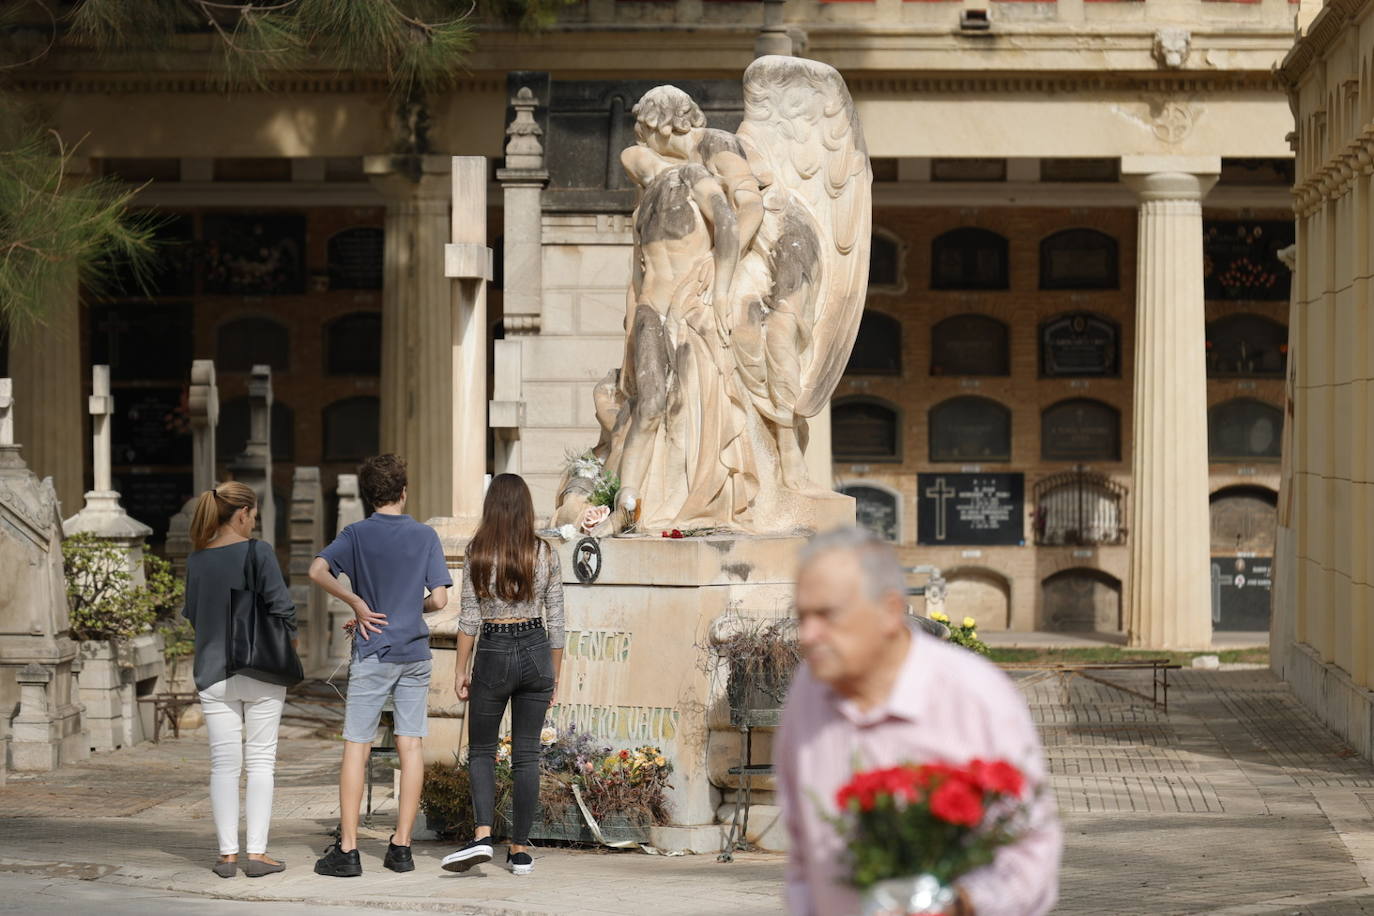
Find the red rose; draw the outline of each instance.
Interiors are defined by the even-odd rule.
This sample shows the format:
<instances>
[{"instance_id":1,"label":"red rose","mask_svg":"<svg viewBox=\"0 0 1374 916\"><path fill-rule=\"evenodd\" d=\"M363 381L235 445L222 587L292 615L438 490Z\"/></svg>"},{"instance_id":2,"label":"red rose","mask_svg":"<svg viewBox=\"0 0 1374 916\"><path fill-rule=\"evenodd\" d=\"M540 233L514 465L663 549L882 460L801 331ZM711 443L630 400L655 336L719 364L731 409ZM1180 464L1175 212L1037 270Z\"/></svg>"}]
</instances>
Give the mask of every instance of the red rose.
<instances>
[{"instance_id":1,"label":"red rose","mask_svg":"<svg viewBox=\"0 0 1374 916\"><path fill-rule=\"evenodd\" d=\"M675 539L680 539L684 537L683 533L678 529L673 529L669 536Z\"/></svg>"},{"instance_id":2,"label":"red rose","mask_svg":"<svg viewBox=\"0 0 1374 916\"><path fill-rule=\"evenodd\" d=\"M629 750L622 750L619 754L620 759L624 760L628 760L630 756Z\"/></svg>"},{"instance_id":3,"label":"red rose","mask_svg":"<svg viewBox=\"0 0 1374 916\"><path fill-rule=\"evenodd\" d=\"M930 799L930 810L937 818L951 824L969 827L974 827L983 819L983 807L981 798L976 788L963 780L951 778L943 781L933 792Z\"/></svg>"},{"instance_id":4,"label":"red rose","mask_svg":"<svg viewBox=\"0 0 1374 916\"><path fill-rule=\"evenodd\" d=\"M969 762L969 772L974 781L982 791L1004 794L1019 797L1024 787L1024 778L1018 769L1005 761L996 761L988 762L976 759Z\"/></svg>"}]
</instances>

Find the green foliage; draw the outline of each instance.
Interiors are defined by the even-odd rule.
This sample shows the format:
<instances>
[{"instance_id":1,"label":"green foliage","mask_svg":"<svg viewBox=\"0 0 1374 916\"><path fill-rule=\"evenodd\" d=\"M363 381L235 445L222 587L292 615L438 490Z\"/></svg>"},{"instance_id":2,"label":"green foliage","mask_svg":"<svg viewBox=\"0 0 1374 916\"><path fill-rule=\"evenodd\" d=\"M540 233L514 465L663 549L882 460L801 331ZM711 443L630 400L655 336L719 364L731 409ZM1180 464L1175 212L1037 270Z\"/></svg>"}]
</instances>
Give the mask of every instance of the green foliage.
<instances>
[{"instance_id":1,"label":"green foliage","mask_svg":"<svg viewBox=\"0 0 1374 916\"><path fill-rule=\"evenodd\" d=\"M603 471L597 478L589 501L589 505L613 507L621 485L620 480L615 472Z\"/></svg>"},{"instance_id":2,"label":"green foliage","mask_svg":"<svg viewBox=\"0 0 1374 916\"><path fill-rule=\"evenodd\" d=\"M157 620L169 617L179 605L183 592L183 584L171 575L169 565L159 558L145 554L147 586L136 586L127 565L127 557L123 549L114 542L88 533L79 533L65 539L63 543L64 570L73 637L79 640L103 640L131 638L151 631Z\"/></svg>"},{"instance_id":3,"label":"green foliage","mask_svg":"<svg viewBox=\"0 0 1374 916\"><path fill-rule=\"evenodd\" d=\"M975 618L965 616L959 625L951 622L949 617L942 612L937 611L930 613L929 618L945 625L949 631L947 639L950 643L962 646L980 655L989 656L991 651L988 646L978 638Z\"/></svg>"},{"instance_id":4,"label":"green foliage","mask_svg":"<svg viewBox=\"0 0 1374 916\"><path fill-rule=\"evenodd\" d=\"M109 179L75 180L67 172L73 151L64 147L54 134L32 127L14 108L0 104L0 319L20 336L41 319L51 302L71 295L71 285L77 281L96 293L109 286L117 267L122 266L138 280L145 276L152 260L151 240L157 221L145 213L132 213L126 208L137 191Z\"/></svg>"},{"instance_id":5,"label":"green foliage","mask_svg":"<svg viewBox=\"0 0 1374 916\"><path fill-rule=\"evenodd\" d=\"M453 82L472 43L471 4L450 0L270 0L266 2L191 0L82 0L72 16L73 32L98 48L160 53L175 43L179 32L208 28L217 36L218 66L229 85L263 85L270 74L315 63L335 67L341 71L379 73L398 96L444 88Z\"/></svg>"}]
</instances>

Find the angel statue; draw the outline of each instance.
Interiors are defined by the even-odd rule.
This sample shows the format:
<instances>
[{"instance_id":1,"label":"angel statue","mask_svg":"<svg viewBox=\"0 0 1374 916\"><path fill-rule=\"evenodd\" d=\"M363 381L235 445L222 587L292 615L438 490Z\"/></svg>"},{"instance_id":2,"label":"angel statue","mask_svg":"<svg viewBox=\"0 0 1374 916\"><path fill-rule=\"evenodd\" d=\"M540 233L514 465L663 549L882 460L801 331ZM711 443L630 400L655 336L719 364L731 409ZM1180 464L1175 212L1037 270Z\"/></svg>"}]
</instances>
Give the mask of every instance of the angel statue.
<instances>
[{"instance_id":1,"label":"angel statue","mask_svg":"<svg viewBox=\"0 0 1374 916\"><path fill-rule=\"evenodd\" d=\"M709 128L699 107L685 92L667 84L648 91L634 107L636 143L622 152L621 163L640 191L632 220L634 246L623 363L596 388L596 407L602 431L591 465L581 460L565 481L554 525L579 521L597 474L619 479L614 512L591 533L610 534L637 520L642 530L717 527L762 533L852 519L852 503L810 483L806 469L807 420L824 408L839 381L855 339L866 293L871 219L871 171L859 121L844 81L834 68L814 60L771 56L758 59L744 72L744 120L736 134Z\"/></svg>"}]
</instances>

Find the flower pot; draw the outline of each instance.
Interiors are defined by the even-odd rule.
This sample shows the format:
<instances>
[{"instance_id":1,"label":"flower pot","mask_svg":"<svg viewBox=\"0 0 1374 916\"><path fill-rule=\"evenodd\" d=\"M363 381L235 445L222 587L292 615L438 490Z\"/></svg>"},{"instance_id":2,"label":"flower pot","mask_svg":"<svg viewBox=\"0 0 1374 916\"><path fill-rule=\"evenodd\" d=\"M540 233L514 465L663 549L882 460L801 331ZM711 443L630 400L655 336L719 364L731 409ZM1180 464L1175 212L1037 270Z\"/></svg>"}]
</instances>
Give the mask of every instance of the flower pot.
<instances>
[{"instance_id":1,"label":"flower pot","mask_svg":"<svg viewBox=\"0 0 1374 916\"><path fill-rule=\"evenodd\" d=\"M953 889L943 885L931 874L912 877L886 880L871 887L865 894L863 900L862 916L916 916L946 913L954 903L957 896Z\"/></svg>"},{"instance_id":2,"label":"flower pot","mask_svg":"<svg viewBox=\"0 0 1374 916\"><path fill-rule=\"evenodd\" d=\"M577 805L573 803L554 810L538 812L531 826L530 840L556 841L594 845L597 841ZM648 843L651 823L646 819L619 814L610 814L598 822L604 840L611 843L624 841ZM512 808L507 806L498 814L498 819L510 823L513 816Z\"/></svg>"}]
</instances>

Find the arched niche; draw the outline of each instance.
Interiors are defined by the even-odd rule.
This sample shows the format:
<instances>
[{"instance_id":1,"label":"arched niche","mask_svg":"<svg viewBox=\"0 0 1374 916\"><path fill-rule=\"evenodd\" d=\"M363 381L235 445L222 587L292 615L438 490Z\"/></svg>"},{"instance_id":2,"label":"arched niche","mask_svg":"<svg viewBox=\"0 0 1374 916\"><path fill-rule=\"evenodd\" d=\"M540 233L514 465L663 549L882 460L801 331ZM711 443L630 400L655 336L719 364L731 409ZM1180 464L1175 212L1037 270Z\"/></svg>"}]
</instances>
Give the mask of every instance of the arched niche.
<instances>
[{"instance_id":1,"label":"arched niche","mask_svg":"<svg viewBox=\"0 0 1374 916\"><path fill-rule=\"evenodd\" d=\"M891 488L870 482L841 485L838 491L852 497L856 500L856 517L858 525L869 530L884 540L895 543L899 542L901 537L901 494Z\"/></svg>"},{"instance_id":2,"label":"arched niche","mask_svg":"<svg viewBox=\"0 0 1374 916\"><path fill-rule=\"evenodd\" d=\"M906 246L896 234L881 228L875 228L871 234L868 287L870 292L889 293L898 292L905 288L904 265Z\"/></svg>"},{"instance_id":3,"label":"arched niche","mask_svg":"<svg viewBox=\"0 0 1374 916\"><path fill-rule=\"evenodd\" d=\"M331 375L347 375L377 377L380 373L382 326L381 312L375 311L363 311L342 316L329 323L326 329L326 374Z\"/></svg>"},{"instance_id":4,"label":"arched niche","mask_svg":"<svg viewBox=\"0 0 1374 916\"><path fill-rule=\"evenodd\" d=\"M1007 578L993 570L969 567L944 572L947 585L946 610L956 622L966 616L973 617L979 628L996 629L1006 629L1010 628L1011 606L1011 585Z\"/></svg>"},{"instance_id":5,"label":"arched niche","mask_svg":"<svg viewBox=\"0 0 1374 916\"><path fill-rule=\"evenodd\" d=\"M897 318L878 311L864 310L855 341L846 369L846 374L900 376L902 371L902 324Z\"/></svg>"},{"instance_id":6,"label":"arched niche","mask_svg":"<svg viewBox=\"0 0 1374 916\"><path fill-rule=\"evenodd\" d=\"M221 404L216 437L217 461L222 464L231 461L244 450L249 436L250 404L248 397L239 397ZM279 400L274 400L271 406L270 420L271 452L273 461L291 461L294 456L294 439L295 429L293 409Z\"/></svg>"},{"instance_id":7,"label":"arched niche","mask_svg":"<svg viewBox=\"0 0 1374 916\"><path fill-rule=\"evenodd\" d=\"M254 365L265 364L277 372L289 369L291 347L290 334L286 326L274 319L263 316L247 316L224 322L217 331L216 368L218 372L249 372Z\"/></svg>"},{"instance_id":8,"label":"arched niche","mask_svg":"<svg viewBox=\"0 0 1374 916\"><path fill-rule=\"evenodd\" d=\"M1208 324L1206 334L1207 376L1241 378L1247 377L1282 378L1286 374L1288 329L1284 324L1262 315L1247 313L1239 313L1221 317Z\"/></svg>"},{"instance_id":9,"label":"arched niche","mask_svg":"<svg viewBox=\"0 0 1374 916\"><path fill-rule=\"evenodd\" d=\"M1046 461L1121 461L1121 423L1120 412L1110 404L1090 398L1073 398L1060 401L1045 408L1041 415L1041 458Z\"/></svg>"},{"instance_id":10,"label":"arched niche","mask_svg":"<svg viewBox=\"0 0 1374 916\"><path fill-rule=\"evenodd\" d=\"M1208 437L1209 459L1213 461L1270 462L1279 460L1281 456L1283 413L1279 407L1251 398L1236 398L1211 407L1208 412Z\"/></svg>"},{"instance_id":11,"label":"arched niche","mask_svg":"<svg viewBox=\"0 0 1374 916\"><path fill-rule=\"evenodd\" d=\"M1089 228L1070 228L1051 234L1040 242L1040 288L1044 290L1099 290L1118 289L1120 285L1118 244L1115 238L1098 230Z\"/></svg>"},{"instance_id":12,"label":"arched niche","mask_svg":"<svg viewBox=\"0 0 1374 916\"><path fill-rule=\"evenodd\" d=\"M1210 497L1209 512L1210 520L1211 552L1212 556L1225 555L1252 554L1259 556L1273 556L1275 546L1277 517L1277 494L1271 489L1255 486L1234 486L1219 490Z\"/></svg>"},{"instance_id":13,"label":"arched niche","mask_svg":"<svg viewBox=\"0 0 1374 916\"><path fill-rule=\"evenodd\" d=\"M1011 412L1009 408L991 399L974 396L962 396L945 400L929 410L929 461L934 462L959 462L963 463L1002 462L1011 461Z\"/></svg>"},{"instance_id":14,"label":"arched niche","mask_svg":"<svg viewBox=\"0 0 1374 916\"><path fill-rule=\"evenodd\" d=\"M901 460L901 412L889 402L872 397L848 397L833 401L831 414L832 436L832 450L835 461L858 462L897 462Z\"/></svg>"},{"instance_id":15,"label":"arched niche","mask_svg":"<svg viewBox=\"0 0 1374 916\"><path fill-rule=\"evenodd\" d=\"M1006 323L990 316L973 313L966 313L945 318L931 327L931 376L981 376L1002 377L1010 375L1010 330Z\"/></svg>"},{"instance_id":16,"label":"arched niche","mask_svg":"<svg viewBox=\"0 0 1374 916\"><path fill-rule=\"evenodd\" d=\"M323 455L325 461L351 462L360 461L378 453L379 447L379 399L374 396L357 396L336 401L326 407L323 412L323 428L324 432Z\"/></svg>"},{"instance_id":17,"label":"arched niche","mask_svg":"<svg viewBox=\"0 0 1374 916\"><path fill-rule=\"evenodd\" d=\"M1042 629L1052 632L1094 632L1117 633L1123 630L1122 617L1121 584L1119 580L1107 573L1096 569L1077 567L1056 573L1042 580Z\"/></svg>"},{"instance_id":18,"label":"arched niche","mask_svg":"<svg viewBox=\"0 0 1374 916\"><path fill-rule=\"evenodd\" d=\"M948 231L938 236L932 241L931 264L931 288L937 290L1004 290L1009 288L1009 244L1007 238L993 231L974 227L966 227Z\"/></svg>"},{"instance_id":19,"label":"arched niche","mask_svg":"<svg viewBox=\"0 0 1374 916\"><path fill-rule=\"evenodd\" d=\"M327 255L330 290L378 290L383 289L385 237L384 229L377 227L353 227L336 232L327 242Z\"/></svg>"}]
</instances>

